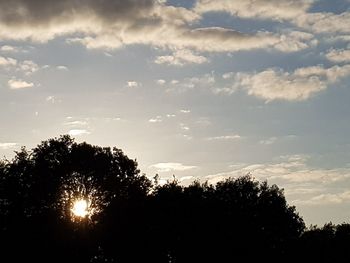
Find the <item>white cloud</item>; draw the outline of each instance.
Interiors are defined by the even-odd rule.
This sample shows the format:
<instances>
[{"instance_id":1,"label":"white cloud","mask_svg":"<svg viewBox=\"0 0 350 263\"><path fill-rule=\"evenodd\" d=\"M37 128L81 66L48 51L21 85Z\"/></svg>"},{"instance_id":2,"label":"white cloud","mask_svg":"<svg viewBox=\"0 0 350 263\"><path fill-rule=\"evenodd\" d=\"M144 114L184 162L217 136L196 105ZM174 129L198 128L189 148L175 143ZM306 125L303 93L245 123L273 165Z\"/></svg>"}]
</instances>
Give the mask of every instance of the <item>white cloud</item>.
<instances>
[{"instance_id":1,"label":"white cloud","mask_svg":"<svg viewBox=\"0 0 350 263\"><path fill-rule=\"evenodd\" d=\"M46 101L51 103L55 103L56 99L55 96L49 96L47 97L46 97L45 101L46 99Z\"/></svg>"},{"instance_id":2,"label":"white cloud","mask_svg":"<svg viewBox=\"0 0 350 263\"><path fill-rule=\"evenodd\" d=\"M313 95L327 88L328 85L334 83L344 77L350 76L350 65L346 65L342 66L334 66L330 68L325 68L321 66L317 66L301 68L296 69L294 72L285 72L280 69L268 69L259 73L236 73L233 77L233 82L232 89L242 88L247 90L248 94L261 98L267 101L277 100L300 101L308 99Z\"/></svg>"},{"instance_id":3,"label":"white cloud","mask_svg":"<svg viewBox=\"0 0 350 263\"><path fill-rule=\"evenodd\" d=\"M149 122L152 123L158 123L162 122L162 117L161 116L157 116L154 118L149 119Z\"/></svg>"},{"instance_id":4,"label":"white cloud","mask_svg":"<svg viewBox=\"0 0 350 263\"><path fill-rule=\"evenodd\" d=\"M344 168L326 169L311 167L307 164L309 157L301 155L294 155L290 156L282 156L277 160L271 163L257 164L242 164L230 166L233 170L226 172L206 176L205 179L214 184L219 181L232 177L236 178L251 173L253 177L261 181L268 180L269 184L275 184L285 189L285 193L292 204L300 206L311 205L323 205L344 203L350 201L349 191L344 191L342 186L350 184L350 168Z\"/></svg>"},{"instance_id":5,"label":"white cloud","mask_svg":"<svg viewBox=\"0 0 350 263\"><path fill-rule=\"evenodd\" d=\"M154 46L172 50L194 50L198 52L230 52L263 48L270 48L287 49L281 42L281 35L266 32L259 32L247 34L231 29L216 27L198 28L196 22L200 21L201 15L196 11L180 7L171 6L159 1L146 0L141 3L133 0L115 1L97 4L97 1L85 1L83 7L79 1L70 0L54 1L30 1L25 4L19 0L1 2L0 9L0 39L7 40L29 40L42 43L60 37L66 38L67 43L76 43L84 45L87 49L117 49L127 45L141 44ZM237 6L245 11L239 12L244 16L256 15L262 17L266 16L274 18L288 18L304 12L310 4L298 1L298 6L295 1L289 0L290 4L280 0L258 0L254 8L241 3L249 1L235 1L234 5L227 1L220 0L217 4L215 0L214 6L225 6L226 2L231 6ZM205 59L202 55L176 54L175 58L179 57L186 62L202 63ZM258 10L249 15L249 10ZM205 5L205 0L200 2Z\"/></svg>"},{"instance_id":6,"label":"white cloud","mask_svg":"<svg viewBox=\"0 0 350 263\"><path fill-rule=\"evenodd\" d=\"M350 23L350 12L348 11L340 14L328 13L325 12L321 13L309 13L298 16L295 17L294 22L298 26L312 31L316 33L350 33L350 27L348 26Z\"/></svg>"},{"instance_id":7,"label":"white cloud","mask_svg":"<svg viewBox=\"0 0 350 263\"><path fill-rule=\"evenodd\" d=\"M25 75L30 75L35 72L39 70L39 66L34 62L30 60L25 60L21 62L20 62L13 58L8 57L4 57L0 56L0 66L1 66L8 70L13 69L17 71L21 71L24 72Z\"/></svg>"},{"instance_id":8,"label":"white cloud","mask_svg":"<svg viewBox=\"0 0 350 263\"><path fill-rule=\"evenodd\" d=\"M350 62L350 51L348 48L347 50L341 49L333 49L328 52L327 51L326 57L331 61L337 63Z\"/></svg>"},{"instance_id":9,"label":"white cloud","mask_svg":"<svg viewBox=\"0 0 350 263\"><path fill-rule=\"evenodd\" d=\"M226 140L224 141L231 140L239 140L243 138L239 135L237 134L233 134L231 135L226 135L213 137L209 137L206 139L210 141L219 140Z\"/></svg>"},{"instance_id":10,"label":"white cloud","mask_svg":"<svg viewBox=\"0 0 350 263\"><path fill-rule=\"evenodd\" d=\"M212 123L208 117L199 117L201 118L197 118L199 119L195 121L195 125L196 123L197 125L202 127L206 127L212 124Z\"/></svg>"},{"instance_id":11,"label":"white cloud","mask_svg":"<svg viewBox=\"0 0 350 263\"><path fill-rule=\"evenodd\" d=\"M26 60L22 62L21 62L18 67L17 70L23 71L25 74L26 75L30 75L34 73L39 70L39 66L34 62L30 60Z\"/></svg>"},{"instance_id":12,"label":"white cloud","mask_svg":"<svg viewBox=\"0 0 350 263\"><path fill-rule=\"evenodd\" d=\"M192 180L195 178L192 176L182 176L184 177L180 177L179 181L182 182Z\"/></svg>"},{"instance_id":13,"label":"white cloud","mask_svg":"<svg viewBox=\"0 0 350 263\"><path fill-rule=\"evenodd\" d=\"M318 44L318 40L312 34L304 32L298 31L293 31L288 33L280 35L280 41L273 45L274 48L280 51L285 52L296 52L310 47L315 46Z\"/></svg>"},{"instance_id":14,"label":"white cloud","mask_svg":"<svg viewBox=\"0 0 350 263\"><path fill-rule=\"evenodd\" d=\"M13 46L7 45L3 45L5 46L1 46L0 51L4 52L8 52L11 53L9 52L15 53L19 52L19 48Z\"/></svg>"},{"instance_id":15,"label":"white cloud","mask_svg":"<svg viewBox=\"0 0 350 263\"><path fill-rule=\"evenodd\" d=\"M17 64L17 60L12 58L8 58L0 56L0 66L2 66L6 68L7 67L12 66L16 66Z\"/></svg>"},{"instance_id":16,"label":"white cloud","mask_svg":"<svg viewBox=\"0 0 350 263\"><path fill-rule=\"evenodd\" d=\"M12 89L19 89L30 88L34 86L34 84L30 82L27 82L23 80L19 79L12 79L8 81L8 86Z\"/></svg>"},{"instance_id":17,"label":"white cloud","mask_svg":"<svg viewBox=\"0 0 350 263\"><path fill-rule=\"evenodd\" d=\"M173 118L177 116L174 114L167 114L166 117L169 118Z\"/></svg>"},{"instance_id":18,"label":"white cloud","mask_svg":"<svg viewBox=\"0 0 350 263\"><path fill-rule=\"evenodd\" d=\"M90 134L90 132L84 129L72 129L70 130L69 130L68 134L72 136L77 136L86 135Z\"/></svg>"},{"instance_id":19,"label":"white cloud","mask_svg":"<svg viewBox=\"0 0 350 263\"><path fill-rule=\"evenodd\" d=\"M183 49L185 50L176 50L172 55L162 56L158 56L155 61L156 64L165 64L177 66L183 66L189 64L202 64L208 62L208 60L205 56L198 55L189 50Z\"/></svg>"},{"instance_id":20,"label":"white cloud","mask_svg":"<svg viewBox=\"0 0 350 263\"><path fill-rule=\"evenodd\" d=\"M181 163L173 163L169 162L171 163L158 163L150 166L149 168L152 168L157 170L157 172L163 172L180 171L184 171L191 170L197 168L197 166L192 166L184 165Z\"/></svg>"},{"instance_id":21,"label":"white cloud","mask_svg":"<svg viewBox=\"0 0 350 263\"><path fill-rule=\"evenodd\" d=\"M87 126L88 124L88 122L84 120L78 120L76 121L69 121L64 123L64 125L71 126Z\"/></svg>"},{"instance_id":22,"label":"white cloud","mask_svg":"<svg viewBox=\"0 0 350 263\"><path fill-rule=\"evenodd\" d=\"M211 11L227 12L232 15L247 18L265 18L279 20L291 19L297 16L304 14L311 6L315 0L243 0L217 0L213 1L209 0L197 0L195 10L200 13L213 12Z\"/></svg>"},{"instance_id":23,"label":"white cloud","mask_svg":"<svg viewBox=\"0 0 350 263\"><path fill-rule=\"evenodd\" d=\"M271 137L265 140L260 140L259 143L265 145L269 145L273 144L277 141L277 137Z\"/></svg>"},{"instance_id":24,"label":"white cloud","mask_svg":"<svg viewBox=\"0 0 350 263\"><path fill-rule=\"evenodd\" d=\"M187 114L191 112L192 111L185 109L180 110L181 113Z\"/></svg>"},{"instance_id":25,"label":"white cloud","mask_svg":"<svg viewBox=\"0 0 350 263\"><path fill-rule=\"evenodd\" d=\"M213 73L209 73L211 74L206 74L199 76L195 77L187 78L181 81L177 81L170 87L165 91L169 92L177 92L181 93L198 88L209 89L214 88L215 82L216 82L215 77Z\"/></svg>"},{"instance_id":26,"label":"white cloud","mask_svg":"<svg viewBox=\"0 0 350 263\"><path fill-rule=\"evenodd\" d=\"M294 204L299 205L309 206L328 205L335 205L345 203L349 203L350 201L350 191L343 191L345 192L333 193L323 193L319 195L313 196L312 198L305 200L296 200L295 199Z\"/></svg>"},{"instance_id":27,"label":"white cloud","mask_svg":"<svg viewBox=\"0 0 350 263\"><path fill-rule=\"evenodd\" d=\"M63 71L68 71L68 67L61 65L59 66L57 66L56 69Z\"/></svg>"},{"instance_id":28,"label":"white cloud","mask_svg":"<svg viewBox=\"0 0 350 263\"><path fill-rule=\"evenodd\" d=\"M141 86L141 84L135 81L128 81L127 83L127 87L132 88L136 88L140 86Z\"/></svg>"},{"instance_id":29,"label":"white cloud","mask_svg":"<svg viewBox=\"0 0 350 263\"><path fill-rule=\"evenodd\" d=\"M189 131L191 129L187 126L185 125L187 124L182 123L180 123L180 128L185 131Z\"/></svg>"},{"instance_id":30,"label":"white cloud","mask_svg":"<svg viewBox=\"0 0 350 263\"><path fill-rule=\"evenodd\" d=\"M158 79L160 80L156 80L156 82L158 85L162 85L166 84L166 81L162 79Z\"/></svg>"},{"instance_id":31,"label":"white cloud","mask_svg":"<svg viewBox=\"0 0 350 263\"><path fill-rule=\"evenodd\" d=\"M13 149L19 146L18 145L17 143L0 143L0 149L5 150Z\"/></svg>"}]
</instances>

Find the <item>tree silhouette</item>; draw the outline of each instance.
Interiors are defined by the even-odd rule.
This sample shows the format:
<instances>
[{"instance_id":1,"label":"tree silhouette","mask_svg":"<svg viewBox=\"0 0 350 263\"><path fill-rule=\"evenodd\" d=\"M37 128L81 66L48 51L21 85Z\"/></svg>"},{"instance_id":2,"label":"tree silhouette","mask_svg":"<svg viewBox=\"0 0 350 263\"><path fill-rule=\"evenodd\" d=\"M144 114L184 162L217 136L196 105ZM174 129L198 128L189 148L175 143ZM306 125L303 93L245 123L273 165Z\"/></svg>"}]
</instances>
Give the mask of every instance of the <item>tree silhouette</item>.
<instances>
[{"instance_id":1,"label":"tree silhouette","mask_svg":"<svg viewBox=\"0 0 350 263\"><path fill-rule=\"evenodd\" d=\"M91 221L83 223L92 229L81 229L81 224L73 224L70 211L72 200L80 195L94 197L92 205L101 211L108 205L112 205L118 199L130 199L146 195L151 185L150 181L143 175L139 174L136 161L130 159L120 150L116 148L104 148L84 143L78 144L68 136L61 137L44 141L30 152L24 148L16 154L13 160L2 162L0 168L1 210L1 220L2 228L1 242L9 253L15 248L24 253L16 253L11 257L24 257L28 260L31 254L35 259L49 260L44 256L47 254L56 255L52 260L60 261L68 257L72 260L87 262L92 255L97 240L90 224L96 224L104 217L100 212L91 216ZM38 248L46 252L41 254ZM85 252L81 254L83 247Z\"/></svg>"},{"instance_id":2,"label":"tree silhouette","mask_svg":"<svg viewBox=\"0 0 350 263\"><path fill-rule=\"evenodd\" d=\"M331 224L321 228L315 227L305 231L304 222L293 206L288 205L282 190L275 185L269 186L267 182L259 182L250 175L237 178L230 178L213 185L196 181L187 186L179 184L175 177L162 186L156 176L154 185L137 167L137 162L128 158L120 149L95 146L85 143L77 143L67 135L41 142L42 143L30 151L23 147L12 160L0 161L0 239L3 258L10 258L10 261L61 262L69 260L77 262L229 262L255 259L258 254L261 260L278 260L282 258L295 258L302 253L312 256L311 251L322 250L320 254L326 258L334 252L349 258L349 254L346 245L350 240L350 227L346 224L335 226ZM75 200L86 200L87 208L86 216L76 216L72 208Z\"/></svg>"}]
</instances>

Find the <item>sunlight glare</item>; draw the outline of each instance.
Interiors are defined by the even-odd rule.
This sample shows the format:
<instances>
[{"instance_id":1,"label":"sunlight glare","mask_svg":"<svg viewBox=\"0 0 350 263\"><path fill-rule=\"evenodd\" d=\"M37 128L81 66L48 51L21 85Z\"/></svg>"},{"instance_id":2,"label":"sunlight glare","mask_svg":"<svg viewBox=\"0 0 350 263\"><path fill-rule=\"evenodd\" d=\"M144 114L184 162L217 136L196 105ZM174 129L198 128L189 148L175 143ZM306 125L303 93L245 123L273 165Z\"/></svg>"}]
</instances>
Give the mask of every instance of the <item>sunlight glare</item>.
<instances>
[{"instance_id":1,"label":"sunlight glare","mask_svg":"<svg viewBox=\"0 0 350 263\"><path fill-rule=\"evenodd\" d=\"M71 210L74 215L78 217L85 217L89 214L88 207L88 201L83 199L81 199L74 202L73 207Z\"/></svg>"}]
</instances>

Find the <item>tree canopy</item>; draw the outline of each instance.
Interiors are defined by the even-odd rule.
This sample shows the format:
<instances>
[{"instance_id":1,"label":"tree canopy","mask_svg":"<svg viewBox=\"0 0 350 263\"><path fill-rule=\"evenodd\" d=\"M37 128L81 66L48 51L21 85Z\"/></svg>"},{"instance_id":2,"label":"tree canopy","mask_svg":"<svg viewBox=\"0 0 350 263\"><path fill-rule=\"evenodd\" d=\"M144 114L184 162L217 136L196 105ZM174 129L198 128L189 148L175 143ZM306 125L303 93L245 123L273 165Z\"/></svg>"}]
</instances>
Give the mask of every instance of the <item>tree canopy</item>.
<instances>
[{"instance_id":1,"label":"tree canopy","mask_svg":"<svg viewBox=\"0 0 350 263\"><path fill-rule=\"evenodd\" d=\"M328 248L333 246L342 252L342 247L349 239L350 228L347 224L306 230L303 220L296 211L295 207L288 205L282 189L275 185L270 186L267 182L258 182L250 175L237 178L229 178L214 185L197 181L187 186L180 185L176 179L161 185L155 180L150 179L137 168L137 162L128 158L121 149L95 146L85 143L78 143L66 135L44 141L30 151L24 148L17 152L12 160L1 160L0 165L0 237L2 256L13 261L34 260L38 262L60 262L71 260L77 262L229 262L239 259L254 259L258 254L261 258L272 259L295 255L295 250L306 253L308 248ZM86 200L86 216L78 216L74 214L73 205L76 200Z\"/></svg>"}]
</instances>

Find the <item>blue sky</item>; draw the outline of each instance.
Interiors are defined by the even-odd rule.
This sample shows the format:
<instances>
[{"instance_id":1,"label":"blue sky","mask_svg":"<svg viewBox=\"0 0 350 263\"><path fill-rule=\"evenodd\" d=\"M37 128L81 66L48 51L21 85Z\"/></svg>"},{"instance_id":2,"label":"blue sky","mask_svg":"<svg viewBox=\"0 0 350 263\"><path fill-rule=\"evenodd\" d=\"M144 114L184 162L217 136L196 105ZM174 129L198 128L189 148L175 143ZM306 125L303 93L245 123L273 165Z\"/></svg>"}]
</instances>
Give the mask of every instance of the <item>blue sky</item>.
<instances>
[{"instance_id":1,"label":"blue sky","mask_svg":"<svg viewBox=\"0 0 350 263\"><path fill-rule=\"evenodd\" d=\"M9 158L24 144L30 149L43 140L63 134L70 134L78 140L105 146L116 146L124 150L127 155L138 160L141 171L152 177L158 172L164 182L174 174L184 185L196 179L213 183L225 178L250 173L258 180L266 180L283 188L289 203L295 205L307 224L339 223L350 220L350 139L349 105L350 91L350 0L300 0L204 0L182 1L146 0L76 1L35 1L0 1L0 154Z\"/></svg>"}]
</instances>

